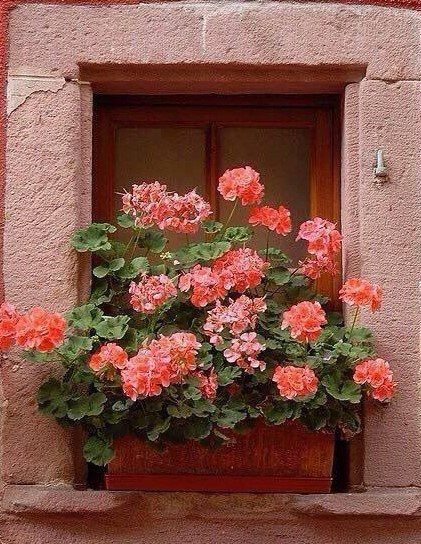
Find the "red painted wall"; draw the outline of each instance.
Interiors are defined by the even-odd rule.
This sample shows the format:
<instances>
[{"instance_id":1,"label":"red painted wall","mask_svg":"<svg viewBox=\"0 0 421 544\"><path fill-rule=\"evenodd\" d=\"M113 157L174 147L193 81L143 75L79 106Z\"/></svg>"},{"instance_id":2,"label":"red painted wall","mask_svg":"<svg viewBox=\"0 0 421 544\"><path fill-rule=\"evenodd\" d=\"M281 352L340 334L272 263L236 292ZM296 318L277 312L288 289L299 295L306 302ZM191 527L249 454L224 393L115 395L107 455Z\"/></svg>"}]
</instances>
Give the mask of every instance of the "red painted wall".
<instances>
[{"instance_id":1,"label":"red painted wall","mask_svg":"<svg viewBox=\"0 0 421 544\"><path fill-rule=\"evenodd\" d=\"M139 0L0 0L0 226L1 230L0 241L0 263L2 266L3 244L4 208L5 161L5 149L6 135L5 131L6 121L6 82L8 49L7 32L9 11L19 4L38 3L63 4L135 4L140 3ZM382 5L386 7L397 7L415 9L421 9L421 0L335 0L348 4L361 4ZM0 300L3 300L4 294L3 275L1 270L0 275ZM152 2L159 2L159 0L145 0ZM326 2L330 0L318 0L324 2ZM316 2L317 0L309 0Z\"/></svg>"}]
</instances>

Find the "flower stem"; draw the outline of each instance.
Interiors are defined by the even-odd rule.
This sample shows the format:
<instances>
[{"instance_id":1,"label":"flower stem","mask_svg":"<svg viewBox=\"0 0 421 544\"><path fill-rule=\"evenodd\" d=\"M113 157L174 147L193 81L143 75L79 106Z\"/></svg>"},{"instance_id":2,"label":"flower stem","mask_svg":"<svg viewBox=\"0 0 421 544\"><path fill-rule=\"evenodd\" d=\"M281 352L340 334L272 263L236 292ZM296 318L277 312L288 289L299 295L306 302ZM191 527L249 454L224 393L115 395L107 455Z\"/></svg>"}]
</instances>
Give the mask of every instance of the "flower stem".
<instances>
[{"instance_id":1,"label":"flower stem","mask_svg":"<svg viewBox=\"0 0 421 544\"><path fill-rule=\"evenodd\" d=\"M226 222L223 230L225 231L229 225L234 215L234 214L237 207L238 202L237 198L234 203L233 207L229 216Z\"/></svg>"},{"instance_id":2,"label":"flower stem","mask_svg":"<svg viewBox=\"0 0 421 544\"><path fill-rule=\"evenodd\" d=\"M266 244L265 261L269 260L268 259L269 245L270 235L271 231L268 229L266 240Z\"/></svg>"},{"instance_id":3,"label":"flower stem","mask_svg":"<svg viewBox=\"0 0 421 544\"><path fill-rule=\"evenodd\" d=\"M357 318L359 314L359 311L360 309L358 305L353 319L353 320L349 334L349 338L347 339L351 339L352 335L356 322Z\"/></svg>"},{"instance_id":4,"label":"flower stem","mask_svg":"<svg viewBox=\"0 0 421 544\"><path fill-rule=\"evenodd\" d=\"M140 231L136 236L134 240L133 248L132 248L130 256L130 259L132 259L136 250L138 241L139 241L140 233Z\"/></svg>"}]
</instances>

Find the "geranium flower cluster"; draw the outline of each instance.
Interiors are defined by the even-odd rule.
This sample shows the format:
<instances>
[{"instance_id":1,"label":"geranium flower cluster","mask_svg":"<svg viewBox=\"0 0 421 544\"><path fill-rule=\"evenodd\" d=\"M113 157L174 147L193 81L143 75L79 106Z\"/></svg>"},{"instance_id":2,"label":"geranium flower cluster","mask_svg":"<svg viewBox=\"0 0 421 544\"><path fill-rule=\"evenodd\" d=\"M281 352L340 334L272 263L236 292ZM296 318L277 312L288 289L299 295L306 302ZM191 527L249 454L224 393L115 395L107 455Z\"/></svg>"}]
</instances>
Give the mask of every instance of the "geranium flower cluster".
<instances>
[{"instance_id":1,"label":"geranium flower cluster","mask_svg":"<svg viewBox=\"0 0 421 544\"><path fill-rule=\"evenodd\" d=\"M242 333L238 338L234 338L231 342L229 347L224 350L223 354L227 361L235 364L249 373L253 373L255 369L265 370L266 366L265 362L257 358L260 353L266 349L264 344L260 343L257 339L257 334L254 332Z\"/></svg>"},{"instance_id":2,"label":"geranium flower cluster","mask_svg":"<svg viewBox=\"0 0 421 544\"><path fill-rule=\"evenodd\" d=\"M281 205L276 209L268 206L256 207L252 209L248 220L250 224L254 226L261 225L267 227L269 230L274 231L278 234L285 236L290 232L292 228L291 215L289 210Z\"/></svg>"},{"instance_id":3,"label":"geranium flower cluster","mask_svg":"<svg viewBox=\"0 0 421 544\"><path fill-rule=\"evenodd\" d=\"M187 375L196 369L197 363L197 353L201 346L194 334L189 332L178 332L168 336L162 336L145 344L134 357L130 358L121 373L123 392L134 401L139 397L143 398L158 395L162 392L162 388L168 387L171 383L179 383Z\"/></svg>"},{"instance_id":4,"label":"geranium flower cluster","mask_svg":"<svg viewBox=\"0 0 421 544\"><path fill-rule=\"evenodd\" d=\"M351 327L336 326L323 308L316 293L309 295L310 280L324 273L335 274L342 237L333 222L317 217L301 224L296 239L307 241L309 256L290 269L282 247L283 239L292 229L291 213L285 206L260 205L265 192L258 173L249 166L226 171L219 180L218 190L223 198L234 203L227 223L207 222L205 242L187 241L187 246L162 253L164 236L153 228L180 233L196 233L202 221L211 215L210 205L194 190L180 196L159 182L138 184L122 197L124 212L134 218L136 243L112 243L110 226L82 229L75 249L94 252L104 263L105 274L89 302L67 314L68 322L59 314L36 307L22 314L7 302L0 306L0 349L6 350L17 344L27 350L46 352L45 360L54 360L51 352L58 347L57 360L64 364L61 382L54 377L40 395L42 409L57 417L57 396L61 390L60 421L82 422L89 434L97 432L96 448L115 432L121 420L129 429L142 410L142 427L135 431L148 441L177 439L222 440L221 428L237 429L238 422L250 423L256 416L276 425L294 404L293 415L311 428L319 428L319 417L310 417L322 401L326 428L354 429L358 419L356 401L364 390L377 401L389 401L397 387L388 362L374 355L367 331L354 329L361 306L376 312L381 306L381 287L359 278L347 279L338 295L344 303L357 308ZM248 219L249 225L266 227L274 246L259 251L246 241L253 235L250 228L227 228L238 204L252 206ZM135 273L138 258L151 273ZM109 454L108 444L98 457Z\"/></svg>"},{"instance_id":5,"label":"geranium flower cluster","mask_svg":"<svg viewBox=\"0 0 421 544\"><path fill-rule=\"evenodd\" d=\"M374 359L366 359L355 366L353 378L357 384L368 384L370 387L369 394L375 399L381 401L389 401L394 393L397 384L393 380L393 374L388 363L380 358Z\"/></svg>"},{"instance_id":6,"label":"geranium flower cluster","mask_svg":"<svg viewBox=\"0 0 421 544\"><path fill-rule=\"evenodd\" d=\"M217 374L213 368L207 376L203 371L195 371L191 375L198 379L198 387L204 398L212 400L216 397L218 385L218 378Z\"/></svg>"},{"instance_id":7,"label":"geranium flower cluster","mask_svg":"<svg viewBox=\"0 0 421 544\"><path fill-rule=\"evenodd\" d=\"M124 369L128 361L128 356L125 350L116 344L111 342L102 345L98 351L91 355L88 363L91 369L96 372L107 370L111 371L110 375L112 378L113 374L112 369Z\"/></svg>"},{"instance_id":8,"label":"geranium flower cluster","mask_svg":"<svg viewBox=\"0 0 421 544\"><path fill-rule=\"evenodd\" d=\"M255 251L249 248L241 248L228 251L214 261L212 267L204 267L200 265L196 265L186 273L180 277L178 285L181 291L186 292L192 290L190 299L193 305L203 307L221 298L225 297L230 290L241 293L250 288L255 287L261 283L267 264Z\"/></svg>"},{"instance_id":9,"label":"geranium flower cluster","mask_svg":"<svg viewBox=\"0 0 421 544\"><path fill-rule=\"evenodd\" d=\"M352 306L366 306L374 312L380 308L382 299L382 291L380 286L371 283L366 280L358 278L349 278L344 284L339 293L340 298L346 303Z\"/></svg>"},{"instance_id":10,"label":"geranium flower cluster","mask_svg":"<svg viewBox=\"0 0 421 544\"><path fill-rule=\"evenodd\" d=\"M310 342L316 340L321 332L323 324L327 324L326 315L319 302L304 301L292 306L289 310L284 312L281 324L282 329L290 328L291 337L300 342Z\"/></svg>"},{"instance_id":11,"label":"geranium flower cluster","mask_svg":"<svg viewBox=\"0 0 421 544\"><path fill-rule=\"evenodd\" d=\"M337 273L335 260L335 256L340 250L341 246L342 236L336 228L335 224L319 217L312 219L301 224L298 235L296 239L297 241L301 239L308 242L308 254L315 256L300 263L302 273L313 279L317 279L324 271L333 275Z\"/></svg>"},{"instance_id":12,"label":"geranium flower cluster","mask_svg":"<svg viewBox=\"0 0 421 544\"><path fill-rule=\"evenodd\" d=\"M10 348L15 344L16 340L16 327L20 317L14 306L8 303L3 303L0 307L0 348L4 350Z\"/></svg>"},{"instance_id":13,"label":"geranium flower cluster","mask_svg":"<svg viewBox=\"0 0 421 544\"><path fill-rule=\"evenodd\" d=\"M225 253L215 261L212 268L215 273L219 275L221 283L227 291L232 290L242 293L248 289L256 287L261 283L268 265L255 251L249 248L239 248Z\"/></svg>"},{"instance_id":14,"label":"geranium flower cluster","mask_svg":"<svg viewBox=\"0 0 421 544\"><path fill-rule=\"evenodd\" d=\"M191 291L190 301L194 306L203 307L226 295L226 291L224 287L221 283L220 278L216 272L215 273L211 267L204 267L198 264L180 277L178 283L179 289L183 292Z\"/></svg>"},{"instance_id":15,"label":"geranium flower cluster","mask_svg":"<svg viewBox=\"0 0 421 544\"><path fill-rule=\"evenodd\" d=\"M171 298L177 296L177 290L172 279L165 274L161 274L157 276L151 276L144 274L139 283L131 282L129 292L131 296L130 303L136 311L149 314L154 312L160 306L166 302Z\"/></svg>"},{"instance_id":16,"label":"geranium flower cluster","mask_svg":"<svg viewBox=\"0 0 421 544\"><path fill-rule=\"evenodd\" d=\"M299 367L289 365L287 366L276 366L273 377L273 381L276 383L280 396L290 400L299 397L307 397L316 393L319 381L314 371L307 366Z\"/></svg>"},{"instance_id":17,"label":"geranium flower cluster","mask_svg":"<svg viewBox=\"0 0 421 544\"><path fill-rule=\"evenodd\" d=\"M35 307L23 314L19 314L14 307L14 306L8 303L3 303L0 307L0 348L7 349L11 347L15 344L25 349L34 349L41 352L45 352L50 351L57 347L63 342L65 330L67 325L65 320L60 314L48 312L39 307Z\"/></svg>"},{"instance_id":18,"label":"geranium flower cluster","mask_svg":"<svg viewBox=\"0 0 421 544\"><path fill-rule=\"evenodd\" d=\"M124 212L134 217L136 226L147 228L153 226L175 232L188 234L196 233L201 222L207 218L212 212L209 204L193 190L184 195L167 191L167 186L156 182L151 184L147 183L132 186L132 192L124 194L122 198Z\"/></svg>"},{"instance_id":19,"label":"geranium flower cluster","mask_svg":"<svg viewBox=\"0 0 421 544\"><path fill-rule=\"evenodd\" d=\"M248 329L255 329L258 314L264 312L267 307L265 300L261 297L257 297L253 299L245 295L242 295L235 300L230 299L227 305L222 304L219 300L216 303L215 307L207 312L206 320L203 326L204 332L210 336L210 343L217 344L223 341L220 334L226 327L232 336L237 336Z\"/></svg>"},{"instance_id":20,"label":"geranium flower cluster","mask_svg":"<svg viewBox=\"0 0 421 544\"><path fill-rule=\"evenodd\" d=\"M219 178L218 190L219 192L225 200L232 201L240 199L242 205L259 204L264 196L264 187L260 182L260 175L249 166L242 168L237 168L230 170L226 170L224 174Z\"/></svg>"}]
</instances>

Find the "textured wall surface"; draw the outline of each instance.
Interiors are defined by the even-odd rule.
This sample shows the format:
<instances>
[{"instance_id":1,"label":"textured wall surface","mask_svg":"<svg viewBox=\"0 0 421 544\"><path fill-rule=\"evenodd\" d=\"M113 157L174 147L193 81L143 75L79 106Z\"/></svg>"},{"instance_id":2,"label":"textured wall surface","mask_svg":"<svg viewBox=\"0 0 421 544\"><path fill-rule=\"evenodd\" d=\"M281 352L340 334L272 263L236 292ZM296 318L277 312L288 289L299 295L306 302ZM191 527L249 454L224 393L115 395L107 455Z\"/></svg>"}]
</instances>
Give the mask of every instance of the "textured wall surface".
<instances>
[{"instance_id":1,"label":"textured wall surface","mask_svg":"<svg viewBox=\"0 0 421 544\"><path fill-rule=\"evenodd\" d=\"M112 543L187 541L216 542L334 542L403 543L420 540L419 494L391 489L421 487L421 382L419 332L420 289L421 161L419 142L421 138L420 95L421 85L420 12L403 9L322 3L228 2L156 2L132 5L84 5L48 5L36 2L16 6L9 16L9 68L4 255L4 284L7 299L24 308L36 303L63 310L84 296L87 283L85 262L78 261L68 245L69 233L90 219L92 87L106 90L146 89L150 92L192 92L200 78L201 91L228 92L339 91L344 94L342 168L342 227L345 235L344 264L346 275L357 274L384 285L385 297L382 311L373 316L364 314L362 319L375 330L380 355L390 360L400 384L395 402L385 409L366 410L362 465L365 485L383 487L381 494L326 499L273 496L152 495L79 493L63 486L80 478L79 440L37 414L33 393L44 374L39 367L9 357L2 365L1 479L5 493L0 522L0 543L40 542L97 543L105 533ZM390 175L386 184L378 184L372 170L376 149L383 149ZM48 484L50 490L23 484Z\"/></svg>"}]
</instances>

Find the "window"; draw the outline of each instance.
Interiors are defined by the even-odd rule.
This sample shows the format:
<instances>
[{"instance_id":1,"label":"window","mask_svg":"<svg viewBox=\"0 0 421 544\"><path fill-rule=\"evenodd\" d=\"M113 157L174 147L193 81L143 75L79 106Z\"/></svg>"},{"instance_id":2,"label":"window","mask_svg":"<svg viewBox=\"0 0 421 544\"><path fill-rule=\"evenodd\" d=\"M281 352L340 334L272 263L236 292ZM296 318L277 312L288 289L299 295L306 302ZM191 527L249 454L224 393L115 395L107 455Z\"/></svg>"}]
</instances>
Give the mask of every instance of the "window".
<instances>
[{"instance_id":1,"label":"window","mask_svg":"<svg viewBox=\"0 0 421 544\"><path fill-rule=\"evenodd\" d=\"M261 173L268 202L285 204L291 211L295 233L303 220L317 215L337 222L339 217L339 169L337 122L338 101L335 96L205 96L158 96L154 97L116 96L97 96L95 104L94 145L94 178L93 213L95 220L110 220L120 207L119 192L140 180L157 180L167 183L171 189L182 192L195 186L211 203L217 218L226 218L231 205L218 197L217 180L226 169L248 164ZM294 243L294 235L282 240L283 247L299 259L304 247ZM332 297L335 305L336 281L326 277L321 280L318 288ZM238 210L239 215L248 212L243 208Z\"/></svg>"},{"instance_id":2,"label":"window","mask_svg":"<svg viewBox=\"0 0 421 544\"><path fill-rule=\"evenodd\" d=\"M97 96L95 100L93 214L96 221L110 220L121 207L121 192L137 182L157 180L166 183L172 191L183 192L194 187L211 202L216 218L225 219L232 209L232 203L224 201L217 192L218 177L227 169L248 164L258 171L265 186L267 202L284 204L290 209L293 221L293 235L280 239L273 235L272 241L297 258L304 256L304 245L296 244L294 235L303 221L316 215L337 222L339 217L339 171L338 102L335 96L308 97L304 96ZM108 483L112 489L120 489L124 478L136 489L138 476L124 473L138 472L139 443L132 444L129 440L124 443L124 469L114 460ZM339 307L337 278L323 276L317 288L331 297L333 307ZM335 485L342 485L346 471L347 449L337 445L335 467ZM184 473L184 448L169 451L177 460L169 463L174 469L174 474L164 476L163 490L167 488L168 480L177 479L177 467ZM213 471L224 475L231 463L224 455L225 462L216 456ZM263 446L257 434L256 459L264 455ZM238 207L238 216L248 214L249 208ZM267 236L263 229L257 229L257 235ZM142 487L147 476L141 474ZM157 485L155 472L152 485ZM207 454L206 467L210 466ZM258 478L264 478L263 471Z\"/></svg>"}]
</instances>

